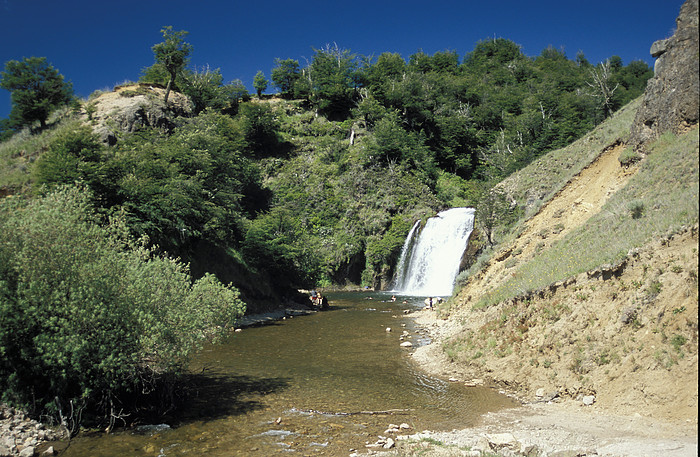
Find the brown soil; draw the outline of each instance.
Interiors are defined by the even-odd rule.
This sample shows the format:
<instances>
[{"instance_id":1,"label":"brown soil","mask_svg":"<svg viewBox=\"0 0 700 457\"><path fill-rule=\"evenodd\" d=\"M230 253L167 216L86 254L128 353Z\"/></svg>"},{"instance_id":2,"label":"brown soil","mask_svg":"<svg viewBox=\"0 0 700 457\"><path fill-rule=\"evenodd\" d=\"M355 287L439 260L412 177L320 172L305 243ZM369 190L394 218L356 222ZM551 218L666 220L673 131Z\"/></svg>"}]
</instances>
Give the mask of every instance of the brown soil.
<instances>
[{"instance_id":1,"label":"brown soil","mask_svg":"<svg viewBox=\"0 0 700 457\"><path fill-rule=\"evenodd\" d=\"M479 276L471 279L455 298L457 305L448 318L427 310L415 314L417 322L430 330L434 343L417 349L412 357L429 372L465 382L480 379L522 400L523 408L486 416L483 427L434 436L447 442L459 443L483 433L513 431L521 442L530 440L549 450L595 448L604 455L697 455L698 377L698 226L659 240L629 255L626 261L605 271L584 273L539 296L512 300L477 311L470 308L475 299L507 278L506 259L517 250L519 262L534 256L536 244L551 244L598 212L612 194L621 188L636 171L622 168L617 160L622 144L607 149L530 219L520 236L494 256ZM594 405L584 406L581 399L590 394L596 399ZM498 350L487 350L486 338L493 338ZM462 350L448 356L445 348L461 346ZM471 343L483 351L463 349ZM555 403L545 402L556 394Z\"/></svg>"}]
</instances>

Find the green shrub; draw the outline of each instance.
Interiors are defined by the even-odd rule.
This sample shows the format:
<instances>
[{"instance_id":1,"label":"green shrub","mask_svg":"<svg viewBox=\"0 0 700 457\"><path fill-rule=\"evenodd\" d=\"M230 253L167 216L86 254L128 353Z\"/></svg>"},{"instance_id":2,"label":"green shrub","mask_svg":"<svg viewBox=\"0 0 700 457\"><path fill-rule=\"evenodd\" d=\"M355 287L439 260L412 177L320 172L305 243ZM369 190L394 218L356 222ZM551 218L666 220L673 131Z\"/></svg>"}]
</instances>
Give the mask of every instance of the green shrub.
<instances>
[{"instance_id":1,"label":"green shrub","mask_svg":"<svg viewBox=\"0 0 700 457\"><path fill-rule=\"evenodd\" d=\"M83 419L110 418L114 404L128 409L125 403L141 392L151 391L165 379L170 379L186 367L189 356L206 342L222 337L244 309L237 290L223 285L208 275L193 283L185 266L174 259L155 256L152 250L128 237L124 222L115 218L105 227L98 225L84 189L62 187L44 197L29 201L13 196L0 201L0 398L12 404L26 407L34 412L59 414L73 410L70 426L75 430L84 409ZM162 398L170 406L173 398Z\"/></svg>"},{"instance_id":2,"label":"green shrub","mask_svg":"<svg viewBox=\"0 0 700 457\"><path fill-rule=\"evenodd\" d=\"M645 207L643 202L638 200L628 203L628 207L630 214L633 219L638 219L643 216L645 211Z\"/></svg>"},{"instance_id":3,"label":"green shrub","mask_svg":"<svg viewBox=\"0 0 700 457\"><path fill-rule=\"evenodd\" d=\"M618 159L622 167L623 166L629 166L634 164L640 161L642 157L639 153L634 151L630 146L620 153L620 155Z\"/></svg>"}]
</instances>

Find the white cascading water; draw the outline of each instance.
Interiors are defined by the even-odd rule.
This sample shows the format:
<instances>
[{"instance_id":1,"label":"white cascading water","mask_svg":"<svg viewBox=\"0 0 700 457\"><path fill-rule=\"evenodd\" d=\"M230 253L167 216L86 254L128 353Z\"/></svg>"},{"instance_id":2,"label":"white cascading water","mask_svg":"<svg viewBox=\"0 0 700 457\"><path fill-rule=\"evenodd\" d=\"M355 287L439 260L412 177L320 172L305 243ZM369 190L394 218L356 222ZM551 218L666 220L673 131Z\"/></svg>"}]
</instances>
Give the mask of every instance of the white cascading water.
<instances>
[{"instance_id":1,"label":"white cascading water","mask_svg":"<svg viewBox=\"0 0 700 457\"><path fill-rule=\"evenodd\" d=\"M414 239L419 223L416 223L405 241L397 269L393 291L403 295L434 297L443 297L451 295L456 277L459 272L459 266L470 235L473 229L474 217L474 208L453 208L442 212L435 217L429 218L415 241Z\"/></svg>"}]
</instances>

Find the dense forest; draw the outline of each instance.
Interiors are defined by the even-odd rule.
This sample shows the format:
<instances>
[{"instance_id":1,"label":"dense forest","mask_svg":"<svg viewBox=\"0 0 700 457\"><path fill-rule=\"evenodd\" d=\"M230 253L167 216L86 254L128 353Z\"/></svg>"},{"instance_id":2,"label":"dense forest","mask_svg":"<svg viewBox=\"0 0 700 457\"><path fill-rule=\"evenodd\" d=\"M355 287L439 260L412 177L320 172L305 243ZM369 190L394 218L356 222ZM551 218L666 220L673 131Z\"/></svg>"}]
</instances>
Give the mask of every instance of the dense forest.
<instances>
[{"instance_id":1,"label":"dense forest","mask_svg":"<svg viewBox=\"0 0 700 457\"><path fill-rule=\"evenodd\" d=\"M298 288L354 285L380 288L388 285L404 239L414 221L451 206L486 206L499 224L508 224L520 209L488 191L504 178L549 151L571 143L642 92L653 71L642 60L624 64L617 55L593 65L580 52L573 61L560 51L549 47L535 57L524 56L519 45L503 38L483 40L462 58L454 51L412 54L407 61L395 52L365 57L331 45L315 51L305 67L294 59L276 59L269 80L259 71L251 95L240 81L225 83L219 70L189 68L192 47L185 41L186 33L163 28L163 42L153 46L155 65L142 70L136 93L148 84L165 88L165 104L172 91L188 96L194 109L191 116L174 118L170 124L119 134L115 144L105 144L94 132L89 120L99 91L86 100L75 100L69 83L42 57L6 62L0 86L12 92L13 111L1 124L0 172L0 294L2 298L0 342L3 399L58 414L78 399L113 422L116 403L125 401L120 392L136 392L154 384L154 374L177 372L193 349L233 322L243 308L237 289L250 310L294 296ZM90 321L121 322L101 329L90 343L74 339ZM44 338L55 320L67 323L62 334ZM104 341L123 341L115 351L106 348ZM207 313L197 313L197 300L204 300ZM278 90L273 96L265 94L270 85ZM173 298L163 305L164 290Z\"/></svg>"}]
</instances>

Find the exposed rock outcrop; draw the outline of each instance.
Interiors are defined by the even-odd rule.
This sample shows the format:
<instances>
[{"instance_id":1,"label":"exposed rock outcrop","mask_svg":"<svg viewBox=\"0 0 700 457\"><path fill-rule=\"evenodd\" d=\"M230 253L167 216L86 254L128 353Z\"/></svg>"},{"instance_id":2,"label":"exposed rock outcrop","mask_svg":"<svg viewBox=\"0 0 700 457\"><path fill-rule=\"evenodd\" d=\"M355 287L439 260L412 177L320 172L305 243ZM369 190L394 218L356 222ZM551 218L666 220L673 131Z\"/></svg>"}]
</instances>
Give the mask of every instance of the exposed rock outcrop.
<instances>
[{"instance_id":1,"label":"exposed rock outcrop","mask_svg":"<svg viewBox=\"0 0 700 457\"><path fill-rule=\"evenodd\" d=\"M94 130L103 142L111 145L116 144L119 132L131 133L147 127L154 127L170 131L174 126L174 120L178 117L190 117L193 112L193 107L189 97L176 92L171 92L167 106L164 102L165 90L159 86L147 84L135 84L117 87L114 91L102 94L85 104L85 119L91 123Z\"/></svg>"},{"instance_id":2,"label":"exposed rock outcrop","mask_svg":"<svg viewBox=\"0 0 700 457\"><path fill-rule=\"evenodd\" d=\"M665 132L679 133L698 122L699 112L700 82L698 74L699 59L698 54L698 0L686 0L677 19L677 29L671 38L657 41L651 47L651 55L656 58L654 77L648 82L643 101L631 130L630 144L636 151L643 152L646 144Z\"/></svg>"}]
</instances>

